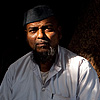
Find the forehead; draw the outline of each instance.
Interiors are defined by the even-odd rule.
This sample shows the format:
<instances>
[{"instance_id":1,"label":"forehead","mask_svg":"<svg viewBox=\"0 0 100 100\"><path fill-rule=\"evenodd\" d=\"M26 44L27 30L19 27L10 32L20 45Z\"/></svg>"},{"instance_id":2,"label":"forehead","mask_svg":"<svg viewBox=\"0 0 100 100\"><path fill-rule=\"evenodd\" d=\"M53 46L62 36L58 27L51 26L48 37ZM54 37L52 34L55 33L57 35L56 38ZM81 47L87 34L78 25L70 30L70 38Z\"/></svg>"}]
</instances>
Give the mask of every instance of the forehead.
<instances>
[{"instance_id":1,"label":"forehead","mask_svg":"<svg viewBox=\"0 0 100 100\"><path fill-rule=\"evenodd\" d=\"M56 21L55 17L51 16L53 17L50 17L40 21L27 24L27 28L32 27L41 27L47 25L52 25L53 26L57 24L57 19Z\"/></svg>"}]
</instances>

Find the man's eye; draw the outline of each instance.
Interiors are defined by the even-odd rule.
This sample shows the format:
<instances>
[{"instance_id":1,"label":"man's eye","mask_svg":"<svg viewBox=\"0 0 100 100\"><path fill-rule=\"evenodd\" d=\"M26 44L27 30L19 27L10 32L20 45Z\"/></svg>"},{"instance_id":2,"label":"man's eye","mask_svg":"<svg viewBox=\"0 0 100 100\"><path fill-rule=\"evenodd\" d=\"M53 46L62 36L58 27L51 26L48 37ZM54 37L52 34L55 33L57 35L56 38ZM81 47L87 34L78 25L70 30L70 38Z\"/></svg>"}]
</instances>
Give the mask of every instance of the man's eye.
<instances>
[{"instance_id":1,"label":"man's eye","mask_svg":"<svg viewBox=\"0 0 100 100\"><path fill-rule=\"evenodd\" d=\"M52 32L53 30L53 28L46 28L45 31L48 32Z\"/></svg>"},{"instance_id":2,"label":"man's eye","mask_svg":"<svg viewBox=\"0 0 100 100\"><path fill-rule=\"evenodd\" d=\"M32 28L34 29L30 29L29 32L36 33L38 29L39 28Z\"/></svg>"},{"instance_id":3,"label":"man's eye","mask_svg":"<svg viewBox=\"0 0 100 100\"><path fill-rule=\"evenodd\" d=\"M29 32L35 33L37 31L35 30L29 30Z\"/></svg>"}]
</instances>

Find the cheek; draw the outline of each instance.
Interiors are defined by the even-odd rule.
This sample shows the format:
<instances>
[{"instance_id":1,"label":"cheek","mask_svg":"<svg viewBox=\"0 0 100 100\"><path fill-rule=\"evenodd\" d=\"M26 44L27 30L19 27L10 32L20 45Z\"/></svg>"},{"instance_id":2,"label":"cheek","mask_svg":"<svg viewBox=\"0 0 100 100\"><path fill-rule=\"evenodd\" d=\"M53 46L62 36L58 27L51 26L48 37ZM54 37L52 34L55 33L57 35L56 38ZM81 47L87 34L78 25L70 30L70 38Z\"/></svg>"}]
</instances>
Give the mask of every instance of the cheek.
<instances>
[{"instance_id":1,"label":"cheek","mask_svg":"<svg viewBox=\"0 0 100 100\"><path fill-rule=\"evenodd\" d=\"M27 40L29 44L29 45L33 50L35 48L35 44L36 34L32 35L31 34L27 34Z\"/></svg>"},{"instance_id":2,"label":"cheek","mask_svg":"<svg viewBox=\"0 0 100 100\"><path fill-rule=\"evenodd\" d=\"M49 39L50 39L56 35L56 33L54 32L50 32L46 34Z\"/></svg>"},{"instance_id":3,"label":"cheek","mask_svg":"<svg viewBox=\"0 0 100 100\"><path fill-rule=\"evenodd\" d=\"M59 41L59 38L57 33L54 32L52 33L47 34L47 36L50 40L51 46L56 47L54 46L58 45Z\"/></svg>"}]
</instances>

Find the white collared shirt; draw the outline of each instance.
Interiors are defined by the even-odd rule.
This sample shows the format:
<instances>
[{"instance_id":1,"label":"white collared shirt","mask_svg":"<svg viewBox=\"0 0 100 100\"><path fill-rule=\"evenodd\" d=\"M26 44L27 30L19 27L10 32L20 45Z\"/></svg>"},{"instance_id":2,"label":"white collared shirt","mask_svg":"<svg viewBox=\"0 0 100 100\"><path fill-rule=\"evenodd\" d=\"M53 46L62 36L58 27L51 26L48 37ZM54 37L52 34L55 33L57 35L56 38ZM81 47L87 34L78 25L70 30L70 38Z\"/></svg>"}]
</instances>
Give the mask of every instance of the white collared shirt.
<instances>
[{"instance_id":1,"label":"white collared shirt","mask_svg":"<svg viewBox=\"0 0 100 100\"><path fill-rule=\"evenodd\" d=\"M82 57L79 56L64 48L59 46L58 55L57 59L51 68L48 74L48 76L44 84L41 78L41 73L38 65L32 61L31 57L32 53L32 52L29 53L24 56L11 65L6 73L1 85L0 90L0 100L100 100L100 85L98 77L96 73L96 72L88 61Z\"/></svg>"}]
</instances>

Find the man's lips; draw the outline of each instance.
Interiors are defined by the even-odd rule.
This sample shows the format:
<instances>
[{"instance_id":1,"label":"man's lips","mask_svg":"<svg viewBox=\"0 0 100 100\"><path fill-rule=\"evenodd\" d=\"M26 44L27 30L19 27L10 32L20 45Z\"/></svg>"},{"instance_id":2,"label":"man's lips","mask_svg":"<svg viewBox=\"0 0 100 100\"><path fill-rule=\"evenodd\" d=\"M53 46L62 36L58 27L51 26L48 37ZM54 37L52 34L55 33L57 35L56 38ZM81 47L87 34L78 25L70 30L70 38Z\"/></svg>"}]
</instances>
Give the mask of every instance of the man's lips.
<instances>
[{"instance_id":1,"label":"man's lips","mask_svg":"<svg viewBox=\"0 0 100 100\"><path fill-rule=\"evenodd\" d=\"M49 47L49 43L46 43L43 42L39 43L35 46L39 49L41 48L44 49L48 49Z\"/></svg>"},{"instance_id":2,"label":"man's lips","mask_svg":"<svg viewBox=\"0 0 100 100\"><path fill-rule=\"evenodd\" d=\"M40 47L44 47L49 45L49 42L45 40L40 40L36 42L36 45Z\"/></svg>"},{"instance_id":3,"label":"man's lips","mask_svg":"<svg viewBox=\"0 0 100 100\"><path fill-rule=\"evenodd\" d=\"M41 47L44 46L48 46L48 43L39 43L36 45Z\"/></svg>"}]
</instances>

